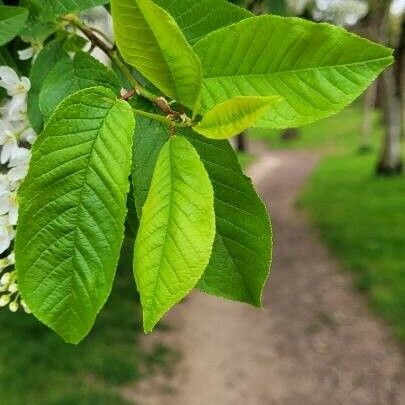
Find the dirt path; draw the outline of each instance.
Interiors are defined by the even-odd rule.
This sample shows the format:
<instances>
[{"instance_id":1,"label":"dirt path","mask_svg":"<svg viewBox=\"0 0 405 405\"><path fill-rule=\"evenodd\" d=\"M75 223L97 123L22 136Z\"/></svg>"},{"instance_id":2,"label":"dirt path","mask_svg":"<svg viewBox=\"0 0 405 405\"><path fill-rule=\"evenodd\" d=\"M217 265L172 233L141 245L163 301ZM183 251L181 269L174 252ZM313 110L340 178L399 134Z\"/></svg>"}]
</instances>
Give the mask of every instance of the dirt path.
<instances>
[{"instance_id":1,"label":"dirt path","mask_svg":"<svg viewBox=\"0 0 405 405\"><path fill-rule=\"evenodd\" d=\"M173 327L171 331L154 335L153 339L157 339L182 350L182 358L171 380L150 381L135 388L125 389L125 396L141 405L363 405L405 405L405 378L402 357L386 326L369 312L363 298L353 291L350 277L343 273L321 244L300 213L294 209L294 200L317 161L314 155L304 152L261 152L261 158L249 171L271 211L276 239L272 275L265 296L265 310L258 311L243 305L222 301L196 292L182 305L173 310L166 319Z\"/></svg>"}]
</instances>

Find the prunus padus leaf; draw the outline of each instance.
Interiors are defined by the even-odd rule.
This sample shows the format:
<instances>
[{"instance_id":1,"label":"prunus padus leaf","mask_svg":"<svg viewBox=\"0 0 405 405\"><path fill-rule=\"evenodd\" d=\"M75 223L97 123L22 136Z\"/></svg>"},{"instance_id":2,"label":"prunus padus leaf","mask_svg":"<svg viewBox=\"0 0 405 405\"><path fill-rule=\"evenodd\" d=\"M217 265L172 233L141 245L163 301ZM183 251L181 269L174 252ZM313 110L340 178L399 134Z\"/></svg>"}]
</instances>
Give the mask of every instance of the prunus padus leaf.
<instances>
[{"instance_id":1,"label":"prunus padus leaf","mask_svg":"<svg viewBox=\"0 0 405 405\"><path fill-rule=\"evenodd\" d=\"M108 3L108 0L48 0L36 0L38 4L42 6L42 10L41 17L47 19L51 19L71 13L76 13L98 6L103 5Z\"/></svg>"},{"instance_id":2,"label":"prunus padus leaf","mask_svg":"<svg viewBox=\"0 0 405 405\"><path fill-rule=\"evenodd\" d=\"M188 41L193 44L213 31L232 24L236 22L247 18L252 17L252 13L225 0L198 0L155 0L155 3L162 7L170 13L176 21Z\"/></svg>"},{"instance_id":3,"label":"prunus padus leaf","mask_svg":"<svg viewBox=\"0 0 405 405\"><path fill-rule=\"evenodd\" d=\"M0 46L4 45L10 41L19 34L24 27L28 17L28 10L24 8L20 7L4 6L0 6Z\"/></svg>"},{"instance_id":4,"label":"prunus padus leaf","mask_svg":"<svg viewBox=\"0 0 405 405\"><path fill-rule=\"evenodd\" d=\"M63 48L64 44L64 39L59 38L48 43L39 53L32 66L30 74L31 88L28 93L27 110L27 114L31 124L35 131L38 133L42 132L44 122L42 113L39 106L39 97L42 86L48 74L55 64L67 56L67 55Z\"/></svg>"},{"instance_id":5,"label":"prunus padus leaf","mask_svg":"<svg viewBox=\"0 0 405 405\"><path fill-rule=\"evenodd\" d=\"M244 176L233 150L228 141L216 141L205 138L188 129L181 129L180 133L190 141L199 154L209 175L214 191L216 223L216 236L209 264L198 286L200 290L218 296L260 306L262 290L269 274L271 255L271 229L266 208L254 189L250 179ZM135 198L138 215L140 215L148 193L157 157L167 138L168 129L162 124L147 118L137 117L137 125L134 138L134 152L133 175ZM138 124L143 119L143 125ZM228 215L231 222L227 221Z\"/></svg>"},{"instance_id":6,"label":"prunus padus leaf","mask_svg":"<svg viewBox=\"0 0 405 405\"><path fill-rule=\"evenodd\" d=\"M257 123L258 127L286 128L300 126L334 114L349 104L365 90L368 86L393 60L391 50L350 33L341 28L327 24L319 24L295 18L289 18L268 15L246 19L212 33L193 46L203 64L202 112L206 112L218 104L236 96L260 96L281 95L284 100L276 105Z\"/></svg>"},{"instance_id":7,"label":"prunus padus leaf","mask_svg":"<svg viewBox=\"0 0 405 405\"><path fill-rule=\"evenodd\" d=\"M236 135L251 127L266 113L277 103L281 101L281 97L277 96L259 97L261 96L237 96L233 98L216 105L204 115L202 120L194 127L195 131L211 139L226 139Z\"/></svg>"},{"instance_id":8,"label":"prunus padus leaf","mask_svg":"<svg viewBox=\"0 0 405 405\"><path fill-rule=\"evenodd\" d=\"M131 160L132 137L135 123L133 114L128 104L118 99L112 90L96 87L77 92L64 101L50 118L45 130L34 145L28 175L19 191L20 213L15 249L19 287L24 299L36 317L58 333L68 342L77 343L89 332L99 311L110 293L124 233L124 226Z\"/></svg>"},{"instance_id":9,"label":"prunus padus leaf","mask_svg":"<svg viewBox=\"0 0 405 405\"><path fill-rule=\"evenodd\" d=\"M214 189L216 224L216 236L209 264L198 285L199 289L210 294L247 303L257 307L261 307L261 299L264 286L269 275L272 252L272 235L270 222L266 207L256 192L250 179L243 174L234 151L228 141L217 141L205 138L188 129L184 133L187 138L198 152L208 173Z\"/></svg>"},{"instance_id":10,"label":"prunus padus leaf","mask_svg":"<svg viewBox=\"0 0 405 405\"><path fill-rule=\"evenodd\" d=\"M199 107L202 80L201 63L171 15L150 0L112 0L111 5L117 44L121 54L126 62L133 66L162 92L182 104L196 111Z\"/></svg>"},{"instance_id":11,"label":"prunus padus leaf","mask_svg":"<svg viewBox=\"0 0 405 405\"><path fill-rule=\"evenodd\" d=\"M58 62L51 70L44 81L39 98L40 109L45 119L51 115L59 103L68 96L80 90L96 86L101 86L109 88L118 94L120 89L120 84L115 74L105 66L87 53L83 52L77 52L72 60L68 55L61 58Z\"/></svg>"},{"instance_id":12,"label":"prunus padus leaf","mask_svg":"<svg viewBox=\"0 0 405 405\"><path fill-rule=\"evenodd\" d=\"M160 151L167 141L169 130L164 124L142 116L137 116L137 123L134 134L133 147L133 158L132 175L135 192L135 205L137 209L138 216L140 216L149 191L153 173Z\"/></svg>"},{"instance_id":13,"label":"prunus padus leaf","mask_svg":"<svg viewBox=\"0 0 405 405\"><path fill-rule=\"evenodd\" d=\"M144 317L144 330L149 333L165 313L189 293L199 281L209 261L215 234L214 196L211 183L203 164L194 148L184 137L175 136L170 138L160 152L155 168L149 193L143 209L134 254L134 269L137 286L140 294Z\"/></svg>"}]
</instances>

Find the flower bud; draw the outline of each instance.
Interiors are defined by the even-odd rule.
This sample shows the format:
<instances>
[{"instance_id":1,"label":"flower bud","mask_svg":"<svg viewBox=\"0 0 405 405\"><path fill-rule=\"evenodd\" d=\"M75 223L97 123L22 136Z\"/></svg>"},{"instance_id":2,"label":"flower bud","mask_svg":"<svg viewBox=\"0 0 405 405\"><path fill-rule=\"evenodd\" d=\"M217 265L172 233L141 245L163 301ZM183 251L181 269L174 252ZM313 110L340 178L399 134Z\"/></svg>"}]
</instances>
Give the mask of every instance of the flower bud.
<instances>
[{"instance_id":1,"label":"flower bud","mask_svg":"<svg viewBox=\"0 0 405 405\"><path fill-rule=\"evenodd\" d=\"M16 293L18 290L18 285L14 282L12 283L8 286L8 291L12 294Z\"/></svg>"},{"instance_id":2,"label":"flower bud","mask_svg":"<svg viewBox=\"0 0 405 405\"><path fill-rule=\"evenodd\" d=\"M10 301L10 295L2 295L0 298L0 307L4 307L8 305Z\"/></svg>"},{"instance_id":3,"label":"flower bud","mask_svg":"<svg viewBox=\"0 0 405 405\"><path fill-rule=\"evenodd\" d=\"M0 280L0 284L4 285L8 285L10 283L11 277L11 273L7 272L9 273L6 273L2 276Z\"/></svg>"},{"instance_id":4,"label":"flower bud","mask_svg":"<svg viewBox=\"0 0 405 405\"><path fill-rule=\"evenodd\" d=\"M16 312L17 312L19 308L19 304L15 301L14 301L9 304L9 309L10 311L15 313Z\"/></svg>"},{"instance_id":5,"label":"flower bud","mask_svg":"<svg viewBox=\"0 0 405 405\"><path fill-rule=\"evenodd\" d=\"M21 304L25 313L30 314L31 314L31 311L28 306L23 299L22 301L21 299Z\"/></svg>"}]
</instances>

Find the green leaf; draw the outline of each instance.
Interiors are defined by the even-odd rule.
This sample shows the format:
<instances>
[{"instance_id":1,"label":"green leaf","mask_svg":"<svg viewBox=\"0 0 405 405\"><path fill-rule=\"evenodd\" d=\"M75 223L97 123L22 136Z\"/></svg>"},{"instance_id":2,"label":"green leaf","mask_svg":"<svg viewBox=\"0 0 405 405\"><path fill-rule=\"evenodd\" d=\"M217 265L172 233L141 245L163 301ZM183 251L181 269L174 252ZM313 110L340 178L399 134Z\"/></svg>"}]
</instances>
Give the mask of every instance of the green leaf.
<instances>
[{"instance_id":1,"label":"green leaf","mask_svg":"<svg viewBox=\"0 0 405 405\"><path fill-rule=\"evenodd\" d=\"M124 233L124 226L131 160L131 151L134 126L134 117L127 103L117 99L112 90L96 87L77 92L62 103L51 117L47 126L34 146L28 175L19 192L20 214L15 250L19 285L22 295L35 316L58 333L68 342L77 343L89 332L97 315L110 293Z\"/></svg>"},{"instance_id":2,"label":"green leaf","mask_svg":"<svg viewBox=\"0 0 405 405\"><path fill-rule=\"evenodd\" d=\"M43 129L44 120L39 106L39 95L43 84L49 72L57 62L67 56L63 49L64 40L60 38L47 44L40 52L34 62L30 73L31 89L28 94L28 107L27 112L29 120L32 126L37 133L40 133Z\"/></svg>"},{"instance_id":3,"label":"green leaf","mask_svg":"<svg viewBox=\"0 0 405 405\"><path fill-rule=\"evenodd\" d=\"M114 73L101 63L85 52L78 52L75 56L73 60L67 56L63 58L52 68L43 84L39 99L40 108L45 118L49 117L61 101L68 96L79 90L96 86L101 86L106 87L118 94L120 87L119 81Z\"/></svg>"},{"instance_id":4,"label":"green leaf","mask_svg":"<svg viewBox=\"0 0 405 405\"><path fill-rule=\"evenodd\" d=\"M250 96L237 96L233 98L217 105L211 110L206 113L200 123L194 127L195 131L211 139L226 139L236 135L251 127L271 108L277 103L281 101L281 97L275 96L266 97Z\"/></svg>"},{"instance_id":5,"label":"green leaf","mask_svg":"<svg viewBox=\"0 0 405 405\"><path fill-rule=\"evenodd\" d=\"M201 290L211 294L260 306L262 290L269 273L271 253L271 231L268 215L265 207L255 191L250 180L242 172L233 149L227 141L216 141L203 138L189 129L182 129L180 132L187 137L199 154L209 175L214 188L215 208L217 233L209 266L198 286ZM167 138L168 129L159 123L142 117L137 117L137 125L134 138L134 151L133 176L136 206L139 217L148 194L153 173L158 155ZM228 215L232 222L228 221Z\"/></svg>"},{"instance_id":6,"label":"green leaf","mask_svg":"<svg viewBox=\"0 0 405 405\"><path fill-rule=\"evenodd\" d=\"M133 183L135 191L135 204L139 217L143 207L147 198L149 191L153 173L157 159L162 148L167 141L169 131L167 127L161 123L145 117L137 116L137 125L135 129L133 145L133 163L132 172Z\"/></svg>"},{"instance_id":7,"label":"green leaf","mask_svg":"<svg viewBox=\"0 0 405 405\"><path fill-rule=\"evenodd\" d=\"M285 100L276 105L255 126L282 128L300 126L331 115L345 107L361 94L376 77L393 61L392 50L349 33L342 29L328 24L317 24L304 20L267 15L248 19L214 32L197 43L194 48L202 61L203 73L202 109L206 112L218 104L236 96L262 96L281 95Z\"/></svg>"},{"instance_id":8,"label":"green leaf","mask_svg":"<svg viewBox=\"0 0 405 405\"><path fill-rule=\"evenodd\" d=\"M66 39L64 46L64 50L67 52L72 52L74 53L82 51L85 46L89 44L88 40L82 36L75 34L70 34Z\"/></svg>"},{"instance_id":9,"label":"green leaf","mask_svg":"<svg viewBox=\"0 0 405 405\"><path fill-rule=\"evenodd\" d=\"M201 63L182 33L173 18L163 9L156 5L150 0L112 0L111 5L117 45L125 61L136 68L140 73L166 95L176 100L180 103L196 111L198 110L201 90Z\"/></svg>"},{"instance_id":10,"label":"green leaf","mask_svg":"<svg viewBox=\"0 0 405 405\"><path fill-rule=\"evenodd\" d=\"M210 294L251 304L260 308L262 292L269 274L272 246L271 226L266 208L254 189L251 180L243 174L233 150L228 141L215 141L200 136L187 129L185 134L200 156L208 173L214 189L216 224L216 236L212 254L209 264L198 286L200 290Z\"/></svg>"},{"instance_id":11,"label":"green leaf","mask_svg":"<svg viewBox=\"0 0 405 405\"><path fill-rule=\"evenodd\" d=\"M169 12L176 21L189 43L193 44L210 33L221 28L250 17L253 15L246 10L228 2L227 0L170 0L156 0L155 3Z\"/></svg>"},{"instance_id":12,"label":"green leaf","mask_svg":"<svg viewBox=\"0 0 405 405\"><path fill-rule=\"evenodd\" d=\"M0 46L4 45L10 41L19 34L24 27L28 17L28 12L25 8L8 6L0 6Z\"/></svg>"},{"instance_id":13,"label":"green leaf","mask_svg":"<svg viewBox=\"0 0 405 405\"><path fill-rule=\"evenodd\" d=\"M175 136L168 141L161 151L156 166L147 200L143 208L140 226L135 246L134 259L134 271L144 313L144 330L149 333L166 312L188 294L195 286L201 277L209 261L215 234L214 200L212 187L204 167L197 153L188 141L182 137Z\"/></svg>"},{"instance_id":14,"label":"green leaf","mask_svg":"<svg viewBox=\"0 0 405 405\"><path fill-rule=\"evenodd\" d=\"M47 19L51 19L71 13L77 13L98 6L103 5L108 3L108 0L48 0L37 0L37 3L40 3L42 7L41 17Z\"/></svg>"}]
</instances>

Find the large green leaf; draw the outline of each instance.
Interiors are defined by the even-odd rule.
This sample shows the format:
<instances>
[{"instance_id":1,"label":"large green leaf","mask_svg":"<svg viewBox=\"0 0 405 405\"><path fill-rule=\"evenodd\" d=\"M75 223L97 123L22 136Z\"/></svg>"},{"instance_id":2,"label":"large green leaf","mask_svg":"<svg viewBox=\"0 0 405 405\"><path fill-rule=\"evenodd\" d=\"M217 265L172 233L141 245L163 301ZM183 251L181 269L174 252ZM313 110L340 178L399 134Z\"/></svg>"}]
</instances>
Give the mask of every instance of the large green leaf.
<instances>
[{"instance_id":1,"label":"large green leaf","mask_svg":"<svg viewBox=\"0 0 405 405\"><path fill-rule=\"evenodd\" d=\"M213 192L209 178L197 153L188 141L182 137L174 136L168 141L161 151L156 166L147 200L143 208L140 226L135 246L134 259L134 271L144 313L144 330L149 333L166 312L188 294L195 286L201 277L209 261L215 234L215 224Z\"/></svg>"},{"instance_id":2,"label":"large green leaf","mask_svg":"<svg viewBox=\"0 0 405 405\"><path fill-rule=\"evenodd\" d=\"M132 175L135 192L135 203L138 215L140 216L149 192L151 182L153 173L157 159L162 148L167 141L168 137L168 129L164 124L142 116L137 116L137 124L135 129L133 145L133 160Z\"/></svg>"},{"instance_id":3,"label":"large green leaf","mask_svg":"<svg viewBox=\"0 0 405 405\"><path fill-rule=\"evenodd\" d=\"M236 96L260 96L279 95L283 97L284 101L274 106L263 119L259 120L256 126L280 128L300 126L334 114L358 97L367 87L393 60L391 50L349 33L342 29L328 24L317 24L304 20L267 15L247 19L217 31L204 38L195 45L195 50L200 57L203 67L203 84L202 103L203 111L210 110L217 104Z\"/></svg>"},{"instance_id":4,"label":"large green leaf","mask_svg":"<svg viewBox=\"0 0 405 405\"><path fill-rule=\"evenodd\" d=\"M250 180L242 172L233 149L227 141L213 141L200 136L189 129L184 129L180 131L192 143L202 159L214 188L214 195L217 233L209 265L199 285L200 289L211 294L260 306L262 290L269 273L271 253L271 231L268 215L265 207L255 191ZM168 129L155 121L138 117L134 140L134 154L133 177L136 203L138 215L140 215L148 194L153 173L158 155L167 138Z\"/></svg>"},{"instance_id":5,"label":"large green leaf","mask_svg":"<svg viewBox=\"0 0 405 405\"><path fill-rule=\"evenodd\" d=\"M188 41L193 44L210 33L216 30L252 16L252 14L246 10L228 2L227 0L171 0L156 0L155 3L168 11L176 21Z\"/></svg>"},{"instance_id":6,"label":"large green leaf","mask_svg":"<svg viewBox=\"0 0 405 405\"><path fill-rule=\"evenodd\" d=\"M22 28L23 29L28 17L28 12L25 8L19 7L4 6L0 6L0 46L4 45L10 41L21 32Z\"/></svg>"},{"instance_id":7,"label":"large green leaf","mask_svg":"<svg viewBox=\"0 0 405 405\"><path fill-rule=\"evenodd\" d=\"M117 93L119 92L120 86L119 82L114 73L101 63L85 52L78 52L72 59L66 55L52 68L43 84L39 99L40 108L45 118L49 117L61 101L69 95L79 90L96 86L101 86L109 88Z\"/></svg>"},{"instance_id":8,"label":"large green leaf","mask_svg":"<svg viewBox=\"0 0 405 405\"><path fill-rule=\"evenodd\" d=\"M184 133L199 154L206 168L214 188L216 225L216 237L210 262L198 286L202 291L215 295L251 304L260 307L262 292L269 274L272 246L271 228L266 208L254 189L251 180L243 174L233 150L228 141L216 141L205 138L188 130Z\"/></svg>"},{"instance_id":9,"label":"large green leaf","mask_svg":"<svg viewBox=\"0 0 405 405\"><path fill-rule=\"evenodd\" d=\"M277 103L281 101L281 98L277 96L264 97L256 96L237 96L214 106L214 108L206 113L201 121L194 128L195 131L211 139L226 139L236 135L251 127L271 108Z\"/></svg>"},{"instance_id":10,"label":"large green leaf","mask_svg":"<svg viewBox=\"0 0 405 405\"><path fill-rule=\"evenodd\" d=\"M111 5L114 22L114 28L118 47L124 59L135 68L166 95L176 100L180 103L194 110L198 109L201 90L201 63L174 20L166 11L149 0L112 0Z\"/></svg>"},{"instance_id":11,"label":"large green leaf","mask_svg":"<svg viewBox=\"0 0 405 405\"><path fill-rule=\"evenodd\" d=\"M126 215L126 198L129 187L129 180L134 119L128 103L116 99L115 93L108 89L97 87L80 91L67 99L58 107L34 147L28 175L19 192L20 214L15 250L19 285L22 295L35 316L58 333L68 342L77 343L89 332L99 311L110 293L124 233L124 223Z\"/></svg>"},{"instance_id":12,"label":"large green leaf","mask_svg":"<svg viewBox=\"0 0 405 405\"><path fill-rule=\"evenodd\" d=\"M47 44L38 55L33 64L30 74L31 88L28 94L28 107L27 111L28 117L32 126L37 133L41 132L43 128L43 117L39 105L39 95L43 84L49 72L57 62L66 57L67 55L63 49L64 41L63 39L57 39Z\"/></svg>"},{"instance_id":13,"label":"large green leaf","mask_svg":"<svg viewBox=\"0 0 405 405\"><path fill-rule=\"evenodd\" d=\"M46 19L51 19L71 13L75 13L79 12L98 6L103 5L108 3L108 0L48 0L36 0L36 3L41 5L42 9L41 16Z\"/></svg>"}]
</instances>

